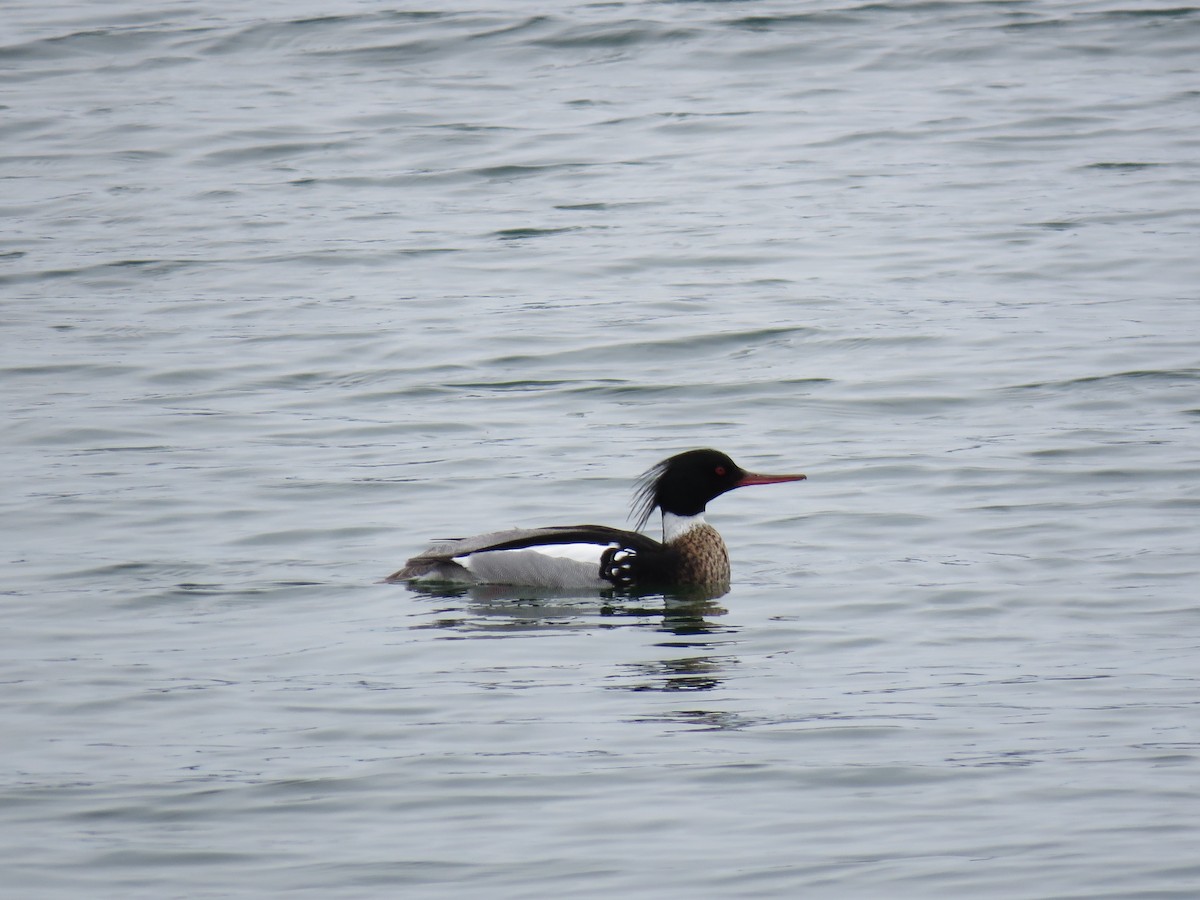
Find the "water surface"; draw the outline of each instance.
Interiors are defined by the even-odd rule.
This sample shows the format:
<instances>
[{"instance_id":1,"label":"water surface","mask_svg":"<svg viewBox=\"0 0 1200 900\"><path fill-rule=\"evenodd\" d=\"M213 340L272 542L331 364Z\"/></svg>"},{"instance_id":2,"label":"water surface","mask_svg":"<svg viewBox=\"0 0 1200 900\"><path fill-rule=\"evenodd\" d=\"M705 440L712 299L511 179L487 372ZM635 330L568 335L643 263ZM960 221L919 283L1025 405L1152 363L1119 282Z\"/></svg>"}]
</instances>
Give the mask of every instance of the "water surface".
<instances>
[{"instance_id":1,"label":"water surface","mask_svg":"<svg viewBox=\"0 0 1200 900\"><path fill-rule=\"evenodd\" d=\"M1197 550L1200 400L1196 54L1200 7L1108 2L679 2L398 6L370 2L167 5L10 4L0 54L4 443L3 776L0 848L8 885L22 897L496 896L1193 897L1200 879ZM714 445L752 469L808 472L810 481L726 495L709 510L732 550L734 589L717 601L413 590L377 582L430 538L519 525L625 522L634 477L667 454Z\"/></svg>"}]
</instances>

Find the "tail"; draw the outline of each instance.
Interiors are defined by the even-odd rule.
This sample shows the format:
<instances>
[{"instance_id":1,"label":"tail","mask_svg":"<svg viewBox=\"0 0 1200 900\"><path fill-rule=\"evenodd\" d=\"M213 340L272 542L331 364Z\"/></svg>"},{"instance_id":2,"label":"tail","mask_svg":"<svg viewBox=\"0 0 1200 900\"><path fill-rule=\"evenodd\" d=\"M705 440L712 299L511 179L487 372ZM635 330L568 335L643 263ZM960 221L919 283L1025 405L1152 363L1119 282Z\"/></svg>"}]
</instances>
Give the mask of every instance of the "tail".
<instances>
[{"instance_id":1,"label":"tail","mask_svg":"<svg viewBox=\"0 0 1200 900\"><path fill-rule=\"evenodd\" d=\"M451 559L434 557L419 557L408 560L404 567L382 580L387 583L398 583L416 580L473 583L478 581L469 570Z\"/></svg>"}]
</instances>

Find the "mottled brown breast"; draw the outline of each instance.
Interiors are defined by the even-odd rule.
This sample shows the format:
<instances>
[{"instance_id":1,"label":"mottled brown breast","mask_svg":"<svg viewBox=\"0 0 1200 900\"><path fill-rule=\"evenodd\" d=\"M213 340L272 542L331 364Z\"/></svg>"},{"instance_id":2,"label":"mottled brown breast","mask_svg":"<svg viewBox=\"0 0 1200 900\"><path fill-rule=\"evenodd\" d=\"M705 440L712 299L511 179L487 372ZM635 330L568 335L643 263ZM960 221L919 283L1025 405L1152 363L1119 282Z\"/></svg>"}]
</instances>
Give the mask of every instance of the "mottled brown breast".
<instances>
[{"instance_id":1,"label":"mottled brown breast","mask_svg":"<svg viewBox=\"0 0 1200 900\"><path fill-rule=\"evenodd\" d=\"M729 586L731 572L727 548L719 533L711 525L703 524L690 530L670 543L670 550L677 555L678 570L672 580L680 585L697 586Z\"/></svg>"}]
</instances>

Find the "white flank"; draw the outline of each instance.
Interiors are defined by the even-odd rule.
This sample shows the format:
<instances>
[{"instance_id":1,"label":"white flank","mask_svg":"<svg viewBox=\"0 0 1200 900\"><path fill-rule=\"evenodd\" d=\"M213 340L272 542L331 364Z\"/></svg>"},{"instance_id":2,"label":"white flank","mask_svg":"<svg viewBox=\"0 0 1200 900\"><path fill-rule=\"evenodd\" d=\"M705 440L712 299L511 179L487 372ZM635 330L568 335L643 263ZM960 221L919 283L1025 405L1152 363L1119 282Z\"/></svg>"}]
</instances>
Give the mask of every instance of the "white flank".
<instances>
[{"instance_id":1,"label":"white flank","mask_svg":"<svg viewBox=\"0 0 1200 900\"><path fill-rule=\"evenodd\" d=\"M609 582L599 577L599 563L606 546L593 544L566 544L562 545L546 545L537 549L493 551L476 553L457 560L479 583L569 588L584 587L598 588L612 586Z\"/></svg>"}]
</instances>

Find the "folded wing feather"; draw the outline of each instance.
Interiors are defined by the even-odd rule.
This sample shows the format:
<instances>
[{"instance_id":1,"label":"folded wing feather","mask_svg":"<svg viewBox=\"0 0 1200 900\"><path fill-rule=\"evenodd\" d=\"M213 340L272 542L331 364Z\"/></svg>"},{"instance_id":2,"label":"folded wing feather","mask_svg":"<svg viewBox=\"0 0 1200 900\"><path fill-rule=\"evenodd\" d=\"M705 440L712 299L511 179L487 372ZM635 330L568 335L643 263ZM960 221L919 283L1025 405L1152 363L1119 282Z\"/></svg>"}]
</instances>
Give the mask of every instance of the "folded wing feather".
<instances>
[{"instance_id":1,"label":"folded wing feather","mask_svg":"<svg viewBox=\"0 0 1200 900\"><path fill-rule=\"evenodd\" d=\"M606 548L615 548L619 551L651 553L663 550L660 542L639 533L599 525L579 525L498 531L466 538L440 540L406 562L405 567L385 579L391 582L415 580L560 586L605 586L610 583L599 576L599 558ZM590 545L596 549L592 559L580 559L576 548L565 545Z\"/></svg>"}]
</instances>

